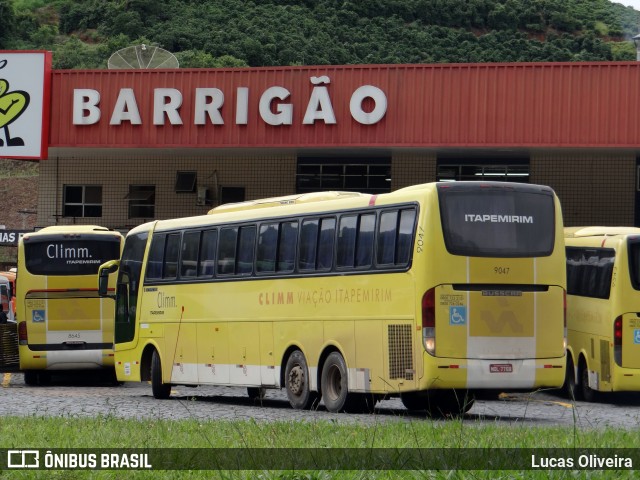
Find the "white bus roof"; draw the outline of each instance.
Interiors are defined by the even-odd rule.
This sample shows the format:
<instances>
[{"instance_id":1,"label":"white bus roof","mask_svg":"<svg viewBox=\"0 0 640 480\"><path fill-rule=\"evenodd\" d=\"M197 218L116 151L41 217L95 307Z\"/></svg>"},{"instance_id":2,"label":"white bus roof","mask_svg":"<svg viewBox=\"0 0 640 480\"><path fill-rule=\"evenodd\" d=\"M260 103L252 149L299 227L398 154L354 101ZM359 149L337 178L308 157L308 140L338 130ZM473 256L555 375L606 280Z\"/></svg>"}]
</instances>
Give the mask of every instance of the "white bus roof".
<instances>
[{"instance_id":1,"label":"white bus roof","mask_svg":"<svg viewBox=\"0 0 640 480\"><path fill-rule=\"evenodd\" d=\"M253 200L243 202L224 204L210 210L207 214L213 214L270 207L284 205L300 204L334 200L353 197L369 197L372 195L355 192L337 191L329 191L325 192L317 192L291 195Z\"/></svg>"},{"instance_id":2,"label":"white bus roof","mask_svg":"<svg viewBox=\"0 0 640 480\"><path fill-rule=\"evenodd\" d=\"M599 226L583 226L581 227L566 227L564 230L564 234L565 238L579 238L597 236L635 235L640 235L640 228L632 227L625 227L617 226L619 227Z\"/></svg>"}]
</instances>

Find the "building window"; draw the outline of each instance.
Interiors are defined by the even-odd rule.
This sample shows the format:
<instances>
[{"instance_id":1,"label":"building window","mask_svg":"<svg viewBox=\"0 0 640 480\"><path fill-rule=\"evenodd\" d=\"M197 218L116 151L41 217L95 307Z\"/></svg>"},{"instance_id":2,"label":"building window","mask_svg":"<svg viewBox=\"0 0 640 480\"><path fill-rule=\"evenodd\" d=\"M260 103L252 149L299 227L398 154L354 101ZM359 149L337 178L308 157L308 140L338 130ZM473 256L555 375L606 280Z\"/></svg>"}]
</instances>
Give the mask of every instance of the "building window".
<instances>
[{"instance_id":1,"label":"building window","mask_svg":"<svg viewBox=\"0 0 640 480\"><path fill-rule=\"evenodd\" d=\"M475 181L479 180L490 181L500 181L528 183L530 175L529 162L527 159L522 159L502 160L498 161L490 159L485 160L457 159L439 159L437 169L437 181Z\"/></svg>"},{"instance_id":2,"label":"building window","mask_svg":"<svg viewBox=\"0 0 640 480\"><path fill-rule=\"evenodd\" d=\"M232 203L236 203L245 201L245 187L232 187L224 186L220 188L220 204Z\"/></svg>"},{"instance_id":3,"label":"building window","mask_svg":"<svg viewBox=\"0 0 640 480\"><path fill-rule=\"evenodd\" d=\"M337 159L309 158L299 158L297 167L296 180L297 193L302 193L332 190L351 191L374 194L390 192L391 186L391 158Z\"/></svg>"},{"instance_id":4,"label":"building window","mask_svg":"<svg viewBox=\"0 0 640 480\"><path fill-rule=\"evenodd\" d=\"M64 185L64 199L63 216L68 217L102 217L102 186L96 185Z\"/></svg>"},{"instance_id":5,"label":"building window","mask_svg":"<svg viewBox=\"0 0 640 480\"><path fill-rule=\"evenodd\" d=\"M127 198L129 202L129 218L154 218L155 214L155 185L129 185L129 194L124 198Z\"/></svg>"},{"instance_id":6,"label":"building window","mask_svg":"<svg viewBox=\"0 0 640 480\"><path fill-rule=\"evenodd\" d=\"M196 192L197 174L195 171L177 171L176 174L175 193L191 193Z\"/></svg>"}]
</instances>

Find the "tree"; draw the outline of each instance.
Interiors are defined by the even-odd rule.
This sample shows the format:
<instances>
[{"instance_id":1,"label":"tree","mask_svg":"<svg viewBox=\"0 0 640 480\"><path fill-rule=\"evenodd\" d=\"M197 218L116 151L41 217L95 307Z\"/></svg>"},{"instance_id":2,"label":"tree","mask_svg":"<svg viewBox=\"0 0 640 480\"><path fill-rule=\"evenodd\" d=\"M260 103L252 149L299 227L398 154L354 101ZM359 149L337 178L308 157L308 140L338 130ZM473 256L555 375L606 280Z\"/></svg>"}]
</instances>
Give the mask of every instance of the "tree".
<instances>
[{"instance_id":1,"label":"tree","mask_svg":"<svg viewBox=\"0 0 640 480\"><path fill-rule=\"evenodd\" d=\"M15 23L15 15L13 9L11 0L0 0L0 49L4 49L9 48L9 42L13 34Z\"/></svg>"}]
</instances>

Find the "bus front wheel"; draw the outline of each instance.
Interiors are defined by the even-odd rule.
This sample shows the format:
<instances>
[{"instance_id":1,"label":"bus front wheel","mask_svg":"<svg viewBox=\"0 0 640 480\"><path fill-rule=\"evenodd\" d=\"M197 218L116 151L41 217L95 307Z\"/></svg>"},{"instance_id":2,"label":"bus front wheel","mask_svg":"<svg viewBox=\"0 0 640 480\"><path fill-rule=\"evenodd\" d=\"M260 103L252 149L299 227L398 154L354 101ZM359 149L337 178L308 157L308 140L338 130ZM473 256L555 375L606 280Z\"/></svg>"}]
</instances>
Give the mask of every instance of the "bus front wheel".
<instances>
[{"instance_id":1,"label":"bus front wheel","mask_svg":"<svg viewBox=\"0 0 640 480\"><path fill-rule=\"evenodd\" d=\"M310 390L309 376L309 372L306 360L303 353L298 350L292 352L287 361L285 369L285 384L287 396L290 404L294 409L307 409L312 408L317 401L318 395Z\"/></svg>"},{"instance_id":2,"label":"bus front wheel","mask_svg":"<svg viewBox=\"0 0 640 480\"><path fill-rule=\"evenodd\" d=\"M265 398L266 394L266 389L263 387L247 387L247 393L250 399L255 402L256 401L261 401Z\"/></svg>"},{"instance_id":3,"label":"bus front wheel","mask_svg":"<svg viewBox=\"0 0 640 480\"><path fill-rule=\"evenodd\" d=\"M171 391L171 385L163 383L162 378L162 372L161 361L158 352L154 350L151 363L151 383L153 396L157 399L168 399Z\"/></svg>"}]
</instances>

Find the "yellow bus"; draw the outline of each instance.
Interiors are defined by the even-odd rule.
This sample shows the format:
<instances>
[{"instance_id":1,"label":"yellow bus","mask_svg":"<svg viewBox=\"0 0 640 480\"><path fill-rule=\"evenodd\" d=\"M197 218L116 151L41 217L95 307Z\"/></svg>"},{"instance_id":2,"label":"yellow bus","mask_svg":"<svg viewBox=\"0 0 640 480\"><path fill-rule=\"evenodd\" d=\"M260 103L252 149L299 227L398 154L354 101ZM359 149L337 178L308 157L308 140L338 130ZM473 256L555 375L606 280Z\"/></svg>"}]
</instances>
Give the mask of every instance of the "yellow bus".
<instances>
[{"instance_id":1,"label":"yellow bus","mask_svg":"<svg viewBox=\"0 0 640 480\"><path fill-rule=\"evenodd\" d=\"M574 227L565 229L565 240L567 256L567 315L568 337L566 392L577 399L589 401L596 400L599 392L640 391L640 228L626 227Z\"/></svg>"},{"instance_id":2,"label":"yellow bus","mask_svg":"<svg viewBox=\"0 0 640 480\"><path fill-rule=\"evenodd\" d=\"M8 295L9 299L7 303L5 300L4 293L3 291L2 300L3 310L7 313L15 320L16 308L16 301L15 297L16 293L15 287L16 279L16 271L0 271L0 276L7 280L9 283Z\"/></svg>"},{"instance_id":3,"label":"yellow bus","mask_svg":"<svg viewBox=\"0 0 640 480\"><path fill-rule=\"evenodd\" d=\"M24 373L25 384L32 385L46 383L52 371L84 369L113 369L114 362L113 341L114 303L98 296L97 288L98 268L106 261L119 258L123 243L123 237L120 233L97 226L52 226L24 235L18 246L18 278L16 295L20 368Z\"/></svg>"},{"instance_id":4,"label":"yellow bus","mask_svg":"<svg viewBox=\"0 0 640 480\"><path fill-rule=\"evenodd\" d=\"M292 408L313 408L321 398L330 412L370 409L383 396L400 396L406 408L451 413L469 410L472 402L467 393L474 389L560 387L564 381L565 329L564 321L565 267L561 210L554 192L548 187L522 184L459 182L419 185L380 195L339 192L304 194L218 207L205 216L150 222L129 231L120 262L109 262L100 268L100 292L105 295L108 276L119 268L116 287L115 354L117 378L121 381L150 381L155 398L169 398L172 385L219 385L247 387L250 396L259 396L268 388L284 388Z\"/></svg>"},{"instance_id":5,"label":"yellow bus","mask_svg":"<svg viewBox=\"0 0 640 480\"><path fill-rule=\"evenodd\" d=\"M10 279L8 275L3 275L4 272L0 272L0 304L2 307L2 311L6 314L7 322L15 323L15 318L13 290L14 280Z\"/></svg>"}]
</instances>

